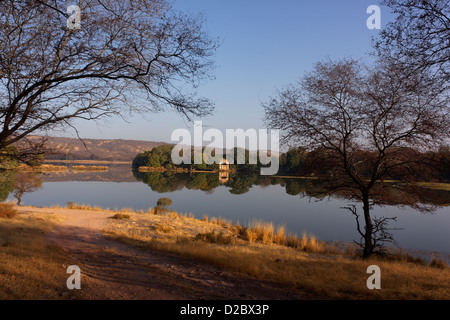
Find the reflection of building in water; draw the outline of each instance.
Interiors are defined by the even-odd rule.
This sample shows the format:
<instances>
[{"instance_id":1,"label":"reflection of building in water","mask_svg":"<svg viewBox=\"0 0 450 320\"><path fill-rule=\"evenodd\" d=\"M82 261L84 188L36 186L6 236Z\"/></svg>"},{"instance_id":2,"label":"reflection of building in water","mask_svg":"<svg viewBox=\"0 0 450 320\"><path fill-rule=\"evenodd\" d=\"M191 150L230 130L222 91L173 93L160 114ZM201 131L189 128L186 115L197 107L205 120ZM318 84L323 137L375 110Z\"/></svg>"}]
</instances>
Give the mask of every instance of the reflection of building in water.
<instances>
[{"instance_id":1,"label":"reflection of building in water","mask_svg":"<svg viewBox=\"0 0 450 320\"><path fill-rule=\"evenodd\" d=\"M219 173L219 179L220 183L226 183L229 179L229 171L222 171L220 172Z\"/></svg>"},{"instance_id":2,"label":"reflection of building in water","mask_svg":"<svg viewBox=\"0 0 450 320\"><path fill-rule=\"evenodd\" d=\"M221 159L223 160L219 163L219 171L228 171L230 170L230 166L229 162L225 159Z\"/></svg>"},{"instance_id":3,"label":"reflection of building in water","mask_svg":"<svg viewBox=\"0 0 450 320\"><path fill-rule=\"evenodd\" d=\"M228 181L229 179L230 164L229 163L226 159L222 159L222 160L219 164L219 179L220 183L224 183Z\"/></svg>"}]
</instances>

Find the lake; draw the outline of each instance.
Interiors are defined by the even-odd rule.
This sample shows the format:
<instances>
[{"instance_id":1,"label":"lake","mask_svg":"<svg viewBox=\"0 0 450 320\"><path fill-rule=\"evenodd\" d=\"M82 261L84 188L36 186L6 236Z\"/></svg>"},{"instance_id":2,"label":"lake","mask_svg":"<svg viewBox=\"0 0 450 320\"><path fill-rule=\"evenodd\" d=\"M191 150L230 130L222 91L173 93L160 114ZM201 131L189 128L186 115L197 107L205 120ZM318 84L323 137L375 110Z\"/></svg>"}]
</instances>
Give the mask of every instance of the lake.
<instances>
[{"instance_id":1,"label":"lake","mask_svg":"<svg viewBox=\"0 0 450 320\"><path fill-rule=\"evenodd\" d=\"M246 224L253 219L259 219L279 225L285 224L287 232L300 235L304 232L310 233L325 241L348 241L359 240L354 216L342 207L349 205L349 201L337 196L327 197L320 199L308 192L317 188L317 181L310 179L275 178L263 177L256 174L246 175L238 174L232 177L220 177L216 174L207 173L183 174L145 173L134 172L126 165L111 166L107 172L58 172L44 173L33 178L38 180L31 192L25 192L21 199L22 205L45 206L59 205L63 206L70 202L113 209L129 208L146 210L155 206L159 198L168 197L173 200L172 210L183 213L191 213L198 218L202 218L204 214L210 217L221 217L242 224ZM402 208L392 205L373 207L372 216L381 217L397 217L397 221L389 223L391 228L402 228L392 232L399 246L406 249L450 254L450 206L441 206L432 214L425 214L408 207ZM450 203L450 192L433 190L432 195L442 203ZM14 201L14 188L4 182L3 199ZM22 173L19 180L24 185L31 182L30 174Z\"/></svg>"}]
</instances>

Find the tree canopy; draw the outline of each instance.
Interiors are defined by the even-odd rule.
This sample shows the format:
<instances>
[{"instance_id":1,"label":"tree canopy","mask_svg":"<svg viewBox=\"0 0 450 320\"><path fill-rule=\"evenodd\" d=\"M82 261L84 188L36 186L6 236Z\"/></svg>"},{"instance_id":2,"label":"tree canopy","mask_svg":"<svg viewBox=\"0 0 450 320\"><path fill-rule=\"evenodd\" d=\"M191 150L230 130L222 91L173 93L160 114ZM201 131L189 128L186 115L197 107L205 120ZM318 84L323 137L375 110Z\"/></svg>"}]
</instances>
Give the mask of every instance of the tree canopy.
<instances>
[{"instance_id":1,"label":"tree canopy","mask_svg":"<svg viewBox=\"0 0 450 320\"><path fill-rule=\"evenodd\" d=\"M196 94L196 88L202 80L210 78L213 65L212 56L219 43L210 38L203 28L204 17L183 14L172 7L170 1L162 0L83 0L78 2L81 16L80 28L69 28L66 3L55 0L39 0L29 1L9 0L0 2L0 81L0 151L5 155L7 146L14 144L20 149L33 150L36 154L45 149L45 144L40 145L26 139L28 135L38 132L43 133L61 126L75 129L73 119L98 120L111 115L125 116L131 112L153 112L170 108L189 118L211 113L213 106L211 101Z\"/></svg>"}]
</instances>

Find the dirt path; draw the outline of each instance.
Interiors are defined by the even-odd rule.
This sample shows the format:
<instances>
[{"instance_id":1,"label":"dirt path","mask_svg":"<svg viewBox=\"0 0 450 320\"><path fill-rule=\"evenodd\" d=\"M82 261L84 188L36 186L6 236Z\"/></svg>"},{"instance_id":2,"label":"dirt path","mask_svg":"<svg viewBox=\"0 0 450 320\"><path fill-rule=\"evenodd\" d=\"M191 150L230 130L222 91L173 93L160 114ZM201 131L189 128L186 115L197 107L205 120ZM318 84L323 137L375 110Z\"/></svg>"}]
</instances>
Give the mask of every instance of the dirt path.
<instances>
[{"instance_id":1,"label":"dirt path","mask_svg":"<svg viewBox=\"0 0 450 320\"><path fill-rule=\"evenodd\" d=\"M190 300L213 299L223 300L280 299L284 300L300 298L270 284L247 279L217 267L201 263L195 260L161 252L144 250L128 246L103 236L101 231L111 214L107 213L77 210L28 208L25 211L46 212L50 211L65 216L65 220L51 233L47 237L51 241L65 250L81 269L81 290L77 290L75 294L70 293L70 297L78 299L87 299L116 300L123 299L130 300L134 299L143 300L170 300L185 299Z\"/></svg>"}]
</instances>

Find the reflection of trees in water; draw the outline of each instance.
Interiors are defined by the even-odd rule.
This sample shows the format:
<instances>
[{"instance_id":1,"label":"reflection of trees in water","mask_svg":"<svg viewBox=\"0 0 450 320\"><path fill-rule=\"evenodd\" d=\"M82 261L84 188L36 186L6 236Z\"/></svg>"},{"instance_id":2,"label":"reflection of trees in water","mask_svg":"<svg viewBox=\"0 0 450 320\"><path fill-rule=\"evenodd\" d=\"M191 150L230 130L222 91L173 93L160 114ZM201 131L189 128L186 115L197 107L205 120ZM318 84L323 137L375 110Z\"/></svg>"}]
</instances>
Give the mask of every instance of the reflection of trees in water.
<instances>
[{"instance_id":1,"label":"reflection of trees in water","mask_svg":"<svg viewBox=\"0 0 450 320\"><path fill-rule=\"evenodd\" d=\"M8 197L11 192L17 200L17 204L21 205L23 194L36 191L42 187L42 180L40 174L32 172L15 172L9 171L0 173L0 201L5 201Z\"/></svg>"},{"instance_id":2,"label":"reflection of trees in water","mask_svg":"<svg viewBox=\"0 0 450 320\"><path fill-rule=\"evenodd\" d=\"M133 173L137 180L141 181L150 186L153 191L161 193L173 192L184 189L199 190L210 192L220 186L226 186L231 194L246 194L253 186L267 187L273 185L278 185L285 188L286 193L293 196L299 196L313 197L317 199L322 199L328 196L339 199L344 199L348 197L349 190L342 190L329 194L327 181L316 179L288 178L261 176L257 172L241 173L230 173L228 181L222 184L218 173L196 173L192 174L186 173L162 172L156 172L146 173L135 171ZM381 183L379 192L374 192L373 200L374 204L381 205L387 205L408 206L418 210L427 210L435 206L441 206L448 205L450 201L450 191L423 188L418 186L396 183L392 183L387 186Z\"/></svg>"},{"instance_id":3,"label":"reflection of trees in water","mask_svg":"<svg viewBox=\"0 0 450 320\"><path fill-rule=\"evenodd\" d=\"M176 174L172 172L161 172L145 173L137 171L133 171L133 175L135 176L136 180L141 181L146 184L149 185L152 190L159 193L163 193L172 192L183 189L189 180L189 174Z\"/></svg>"},{"instance_id":4,"label":"reflection of trees in water","mask_svg":"<svg viewBox=\"0 0 450 320\"><path fill-rule=\"evenodd\" d=\"M355 190L343 189L330 193L330 180L318 179L305 179L292 177L288 178L261 176L257 173L230 173L229 178L225 183L221 182L219 174L209 173L180 174L172 173L143 173L135 172L136 178L150 186L153 191L164 193L185 189L201 190L207 193L211 193L219 186L225 186L231 194L245 194L254 186L267 187L271 185L278 185L285 188L286 193L292 196L308 197L318 199L330 197L343 201L347 199L352 202L358 199L352 198ZM379 206L387 206L410 207L420 211L430 213L438 207L450 204L450 191L423 188L416 185L391 182L393 183L378 183L373 189L371 204ZM371 235L373 244L380 247L381 253L384 249L383 243L395 243L394 237L389 231L398 229L390 229L388 224L389 220L396 220L396 218L386 217L373 217L374 228ZM347 207L342 207L351 210L357 220L357 231L364 237L364 232L359 223L359 215L356 210L356 206L350 203ZM363 248L362 239L358 244Z\"/></svg>"},{"instance_id":5,"label":"reflection of trees in water","mask_svg":"<svg viewBox=\"0 0 450 320\"><path fill-rule=\"evenodd\" d=\"M42 188L42 180L39 174L32 172L20 172L15 175L14 188L14 196L17 200L17 204L21 206L22 198L25 193L37 191L38 189Z\"/></svg>"},{"instance_id":6,"label":"reflection of trees in water","mask_svg":"<svg viewBox=\"0 0 450 320\"><path fill-rule=\"evenodd\" d=\"M7 171L5 172L0 172L0 202L4 201L8 198L9 194L13 191L14 187L14 179L15 173L13 172Z\"/></svg>"},{"instance_id":7,"label":"reflection of trees in water","mask_svg":"<svg viewBox=\"0 0 450 320\"><path fill-rule=\"evenodd\" d=\"M257 173L248 173L242 174L230 173L227 182L220 181L220 173L196 173L192 174L186 173L162 172L156 172L146 173L135 171L133 173L137 180L149 185L152 190L160 193L173 192L184 188L194 190L201 190L210 193L216 188L222 185L228 187L233 194L242 194L248 192L252 186L259 185L261 178Z\"/></svg>"}]
</instances>

